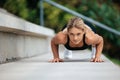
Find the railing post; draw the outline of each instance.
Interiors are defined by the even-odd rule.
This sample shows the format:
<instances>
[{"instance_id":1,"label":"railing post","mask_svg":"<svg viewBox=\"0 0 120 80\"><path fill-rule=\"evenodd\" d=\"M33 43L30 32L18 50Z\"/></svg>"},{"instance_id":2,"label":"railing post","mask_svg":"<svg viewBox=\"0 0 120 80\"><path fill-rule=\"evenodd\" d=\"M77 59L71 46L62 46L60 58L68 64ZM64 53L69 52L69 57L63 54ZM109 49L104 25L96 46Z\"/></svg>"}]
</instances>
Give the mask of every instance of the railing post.
<instances>
[{"instance_id":1,"label":"railing post","mask_svg":"<svg viewBox=\"0 0 120 80\"><path fill-rule=\"evenodd\" d=\"M43 4L43 0L40 0L40 25L43 26L44 26L44 15Z\"/></svg>"}]
</instances>

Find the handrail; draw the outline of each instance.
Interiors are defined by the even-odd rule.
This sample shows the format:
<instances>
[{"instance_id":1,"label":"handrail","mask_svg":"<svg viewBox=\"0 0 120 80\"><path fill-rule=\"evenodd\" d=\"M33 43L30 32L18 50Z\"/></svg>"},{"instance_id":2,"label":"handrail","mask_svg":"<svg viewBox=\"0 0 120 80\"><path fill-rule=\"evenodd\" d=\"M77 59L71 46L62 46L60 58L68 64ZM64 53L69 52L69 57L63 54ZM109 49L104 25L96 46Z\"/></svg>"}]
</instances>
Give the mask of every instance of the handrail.
<instances>
[{"instance_id":1,"label":"handrail","mask_svg":"<svg viewBox=\"0 0 120 80\"><path fill-rule=\"evenodd\" d=\"M40 25L43 26L44 26L44 18L43 15L44 17L43 5L43 0L40 0Z\"/></svg>"},{"instance_id":2,"label":"handrail","mask_svg":"<svg viewBox=\"0 0 120 80\"><path fill-rule=\"evenodd\" d=\"M57 3L50 0L42 0L54 6L67 12L75 16L81 17L81 18L85 20L98 26L99 27L104 29L117 35L120 36L120 32L105 25L99 22L85 16L79 13L69 9Z\"/></svg>"}]
</instances>

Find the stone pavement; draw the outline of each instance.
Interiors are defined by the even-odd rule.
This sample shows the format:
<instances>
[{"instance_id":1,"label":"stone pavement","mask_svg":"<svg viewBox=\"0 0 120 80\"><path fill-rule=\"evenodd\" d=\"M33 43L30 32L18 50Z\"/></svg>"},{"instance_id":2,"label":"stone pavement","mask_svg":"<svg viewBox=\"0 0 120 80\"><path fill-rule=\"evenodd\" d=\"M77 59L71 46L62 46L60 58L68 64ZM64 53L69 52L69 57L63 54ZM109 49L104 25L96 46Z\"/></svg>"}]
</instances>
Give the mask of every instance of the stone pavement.
<instances>
[{"instance_id":1,"label":"stone pavement","mask_svg":"<svg viewBox=\"0 0 120 80\"><path fill-rule=\"evenodd\" d=\"M88 50L85 50L81 51L74 51L73 54L73 58L69 60L65 60L64 62L56 63L51 63L47 61L53 58L51 53L45 54L38 56L30 58L19 60L19 61L2 64L0 64L0 80L120 80L120 67L114 64L104 56L102 54L102 58L103 58L105 62L99 63L89 62L90 57L90 53L92 53ZM61 59L63 55L61 51L60 55L61 53Z\"/></svg>"}]
</instances>

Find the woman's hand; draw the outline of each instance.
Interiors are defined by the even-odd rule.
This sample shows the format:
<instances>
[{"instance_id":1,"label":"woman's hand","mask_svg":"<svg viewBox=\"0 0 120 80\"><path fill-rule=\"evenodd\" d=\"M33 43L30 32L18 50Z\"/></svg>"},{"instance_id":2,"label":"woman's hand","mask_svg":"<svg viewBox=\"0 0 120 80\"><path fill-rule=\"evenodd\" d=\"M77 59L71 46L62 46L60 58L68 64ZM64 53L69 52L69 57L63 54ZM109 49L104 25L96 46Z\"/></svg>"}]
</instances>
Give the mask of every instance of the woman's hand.
<instances>
[{"instance_id":1,"label":"woman's hand","mask_svg":"<svg viewBox=\"0 0 120 80\"><path fill-rule=\"evenodd\" d=\"M94 57L96 58L93 58L89 61L94 62L105 62L100 58Z\"/></svg>"},{"instance_id":2,"label":"woman's hand","mask_svg":"<svg viewBox=\"0 0 120 80\"><path fill-rule=\"evenodd\" d=\"M63 60L59 58L56 58L51 60L49 61L53 63L58 62L63 62Z\"/></svg>"}]
</instances>

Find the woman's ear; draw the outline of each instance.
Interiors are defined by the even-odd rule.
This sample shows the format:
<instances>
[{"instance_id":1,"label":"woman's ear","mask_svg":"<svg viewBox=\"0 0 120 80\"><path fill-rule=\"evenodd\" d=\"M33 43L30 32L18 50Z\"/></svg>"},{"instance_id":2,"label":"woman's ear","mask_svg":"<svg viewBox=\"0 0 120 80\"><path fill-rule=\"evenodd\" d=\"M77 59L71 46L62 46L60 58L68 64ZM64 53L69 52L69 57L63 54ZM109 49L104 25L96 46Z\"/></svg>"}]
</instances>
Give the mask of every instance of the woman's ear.
<instances>
[{"instance_id":1,"label":"woman's ear","mask_svg":"<svg viewBox=\"0 0 120 80\"><path fill-rule=\"evenodd\" d=\"M67 35L69 35L69 32L67 30Z\"/></svg>"}]
</instances>

